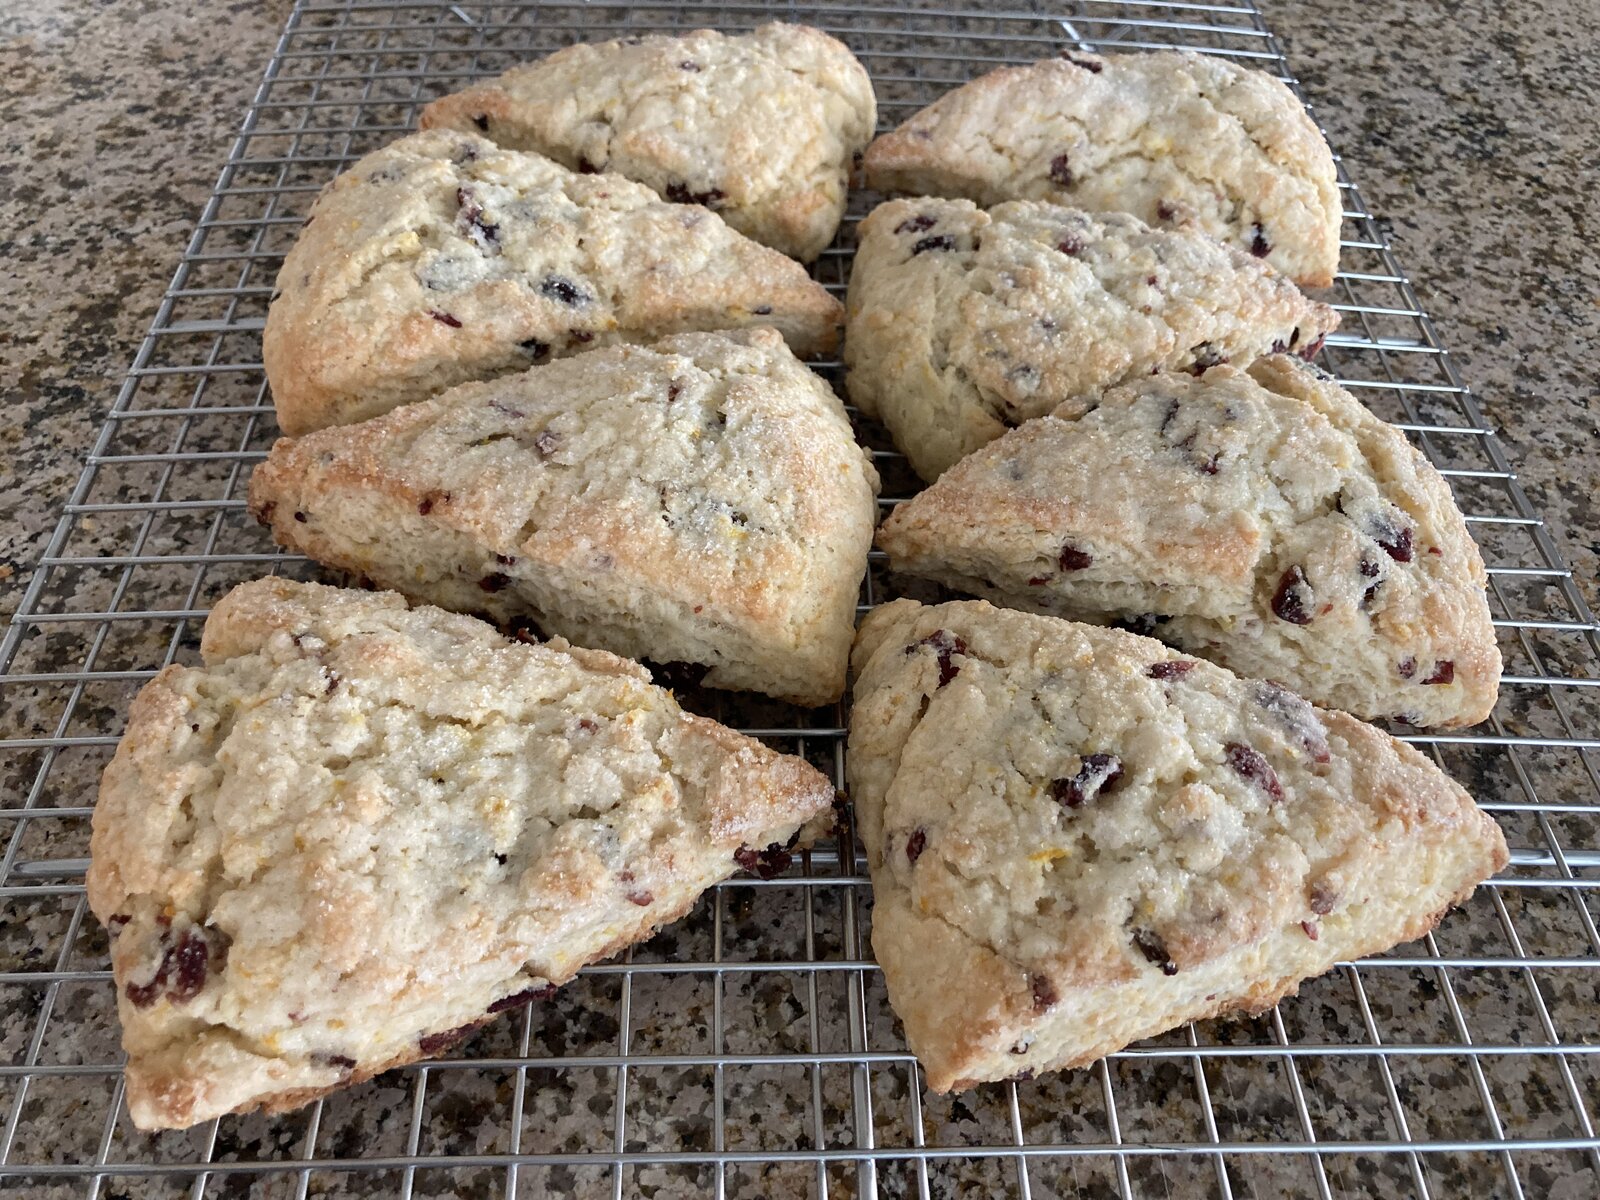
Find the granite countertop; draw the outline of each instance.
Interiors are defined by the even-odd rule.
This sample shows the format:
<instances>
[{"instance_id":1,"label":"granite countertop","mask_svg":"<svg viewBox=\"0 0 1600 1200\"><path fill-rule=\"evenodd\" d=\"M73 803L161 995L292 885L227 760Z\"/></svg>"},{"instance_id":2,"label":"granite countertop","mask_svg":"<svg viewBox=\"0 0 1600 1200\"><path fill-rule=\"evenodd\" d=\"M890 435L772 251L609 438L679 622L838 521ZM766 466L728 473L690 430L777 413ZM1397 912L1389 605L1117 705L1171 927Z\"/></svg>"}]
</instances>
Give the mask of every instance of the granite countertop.
<instances>
[{"instance_id":1,"label":"granite countertop","mask_svg":"<svg viewBox=\"0 0 1600 1200\"><path fill-rule=\"evenodd\" d=\"M1593 364L1600 345L1600 246L1593 196L1600 141L1597 25L1583 0L1544 0L1505 6L1347 0L1262 0L1322 121L1400 257L1592 604L1600 538L1600 403ZM0 249L13 295L0 329L0 446L0 619L9 615L152 316L289 11L290 3L61 0L0 15ZM932 1140L1009 1141L1015 1120L1034 1138L1100 1140L1098 1077L1081 1071L1019 1090L1020 1110L1004 1112L988 1094L926 1099L924 1129ZM533 1072L523 1149L609 1150L611 1083L600 1071ZM484 1054L579 1053L617 1038L615 976L580 979L539 1026L494 1026ZM629 1134L656 1147L704 1145L712 1083L690 1069L635 1072ZM389 1076L326 1108L319 1155L403 1154L411 1101L403 1084ZM815 926L752 905L745 890L726 900L728 958L788 953L848 958L841 932L822 909ZM802 988L753 972L726 990L728 1021L768 1040L726 1047L748 1053L808 1050ZM513 1074L489 1072L432 1087L428 1113L456 1150L508 1151L495 1117L508 1102ZM659 976L633 994L634 1050L705 1052L704 1006L691 977ZM1176 1142L1201 1138L1187 1063L1166 1059L1117 1063L1127 1096L1172 1093L1165 1109L1123 1108L1123 1129ZM734 1148L766 1146L813 1104L811 1079L773 1068L761 1092L728 1074L728 1135ZM1302 1136L1280 1086L1271 1098L1222 1066L1211 1079L1224 1139ZM1312 1059L1300 1067L1327 1135L1387 1139L1390 1130L1358 1100L1377 1085L1364 1066L1345 1079ZM1451 1060L1401 1076L1398 1085L1427 1137L1481 1136L1481 1122L1453 1125L1451 1107L1476 1103L1463 1067ZM1566 1098L1553 1082L1489 1061L1515 1135L1572 1136ZM83 1098L65 1085L32 1091L17 1154L22 1161L68 1160L81 1150L51 1143ZM103 997L65 990L55 1028L84 1030L63 1061L105 1062L115 1054L115 1024ZM1333 1194L1413 1195L1404 1158L1329 1160ZM1139 1194L1209 1194L1216 1181L1213 1163L1132 1159L1130 1169ZM1304 1162L1245 1158L1233 1168L1238 1194L1316 1194ZM1522 1158L1523 1184L1555 1198L1594 1195L1582 1158L1554 1153ZM253 1117L230 1129L217 1153L279 1157L296 1152L301 1126ZM1439 1000L1423 979L1414 998L1373 994L1372 1005L1396 1041L1439 1039L1438 1017L1407 1017ZM1114 1195L1117 1180L1107 1163L1087 1160L1033 1173L1034 1195ZM1430 1175L1436 1196L1498 1195L1506 1184L1492 1155L1466 1155ZM1287 1037L1337 1041L1365 1036L1343 1008L1302 1002L1285 1016ZM563 1167L525 1174L524 1194L610 1194L610 1172ZM792 1165L730 1178L732 1195L805 1195L815 1172ZM709 1174L677 1167L640 1169L629 1177L629 1194L703 1194ZM143 1140L123 1129L111 1154L190 1161L199 1145L184 1134ZM907 1097L881 1070L873 1080L882 1141L903 1143ZM641 952L661 958L708 954L709 921L689 919ZM1595 1029L1595 998L1561 980L1549 993L1567 1030ZM504 1174L433 1178L420 1173L416 1194L498 1194ZM836 974L812 998L823 1018L823 1050L846 1050L829 1023L851 1002ZM0 935L0 970L23 970L39 956L22 921ZM1011 1167L991 1160L960 1176L961 1194L990 1194L1012 1184ZM0 999L0 1061L13 1061L33 1021ZM1524 997L1506 999L1504 1028L1474 1029L1488 1040L1514 1040L1534 1024ZM816 1085L829 1113L850 1109L849 1075L824 1069ZM1216 1023L1216 1038L1272 1041L1266 1022ZM19 705L3 726L8 737L50 734ZM1584 1059L1575 1067L1593 1113L1600 1109L1600 1075ZM855 1195L851 1167L828 1168L831 1195ZM904 1169L885 1165L886 1195L909 1187ZM316 1175L313 1191L344 1191L334 1177ZM886 1015L871 1044L895 1040ZM0 1076L0 1115L9 1110L8 1080ZM887 1014L881 995L868 996L869 1011ZM129 1185L111 1194L168 1194ZM68 1184L39 1195L81 1194Z\"/></svg>"}]
</instances>

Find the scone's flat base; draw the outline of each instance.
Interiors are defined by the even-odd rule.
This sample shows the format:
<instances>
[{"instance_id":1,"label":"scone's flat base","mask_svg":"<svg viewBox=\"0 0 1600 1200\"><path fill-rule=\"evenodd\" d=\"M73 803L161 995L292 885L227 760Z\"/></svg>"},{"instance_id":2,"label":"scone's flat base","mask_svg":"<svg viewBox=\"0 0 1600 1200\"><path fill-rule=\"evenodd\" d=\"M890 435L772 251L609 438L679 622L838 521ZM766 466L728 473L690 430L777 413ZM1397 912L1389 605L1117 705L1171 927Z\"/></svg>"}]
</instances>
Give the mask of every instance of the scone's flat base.
<instances>
[{"instance_id":1,"label":"scone's flat base","mask_svg":"<svg viewBox=\"0 0 1600 1200\"><path fill-rule=\"evenodd\" d=\"M809 15L850 46L876 77L885 131L969 76L1054 54L1071 34L1022 5L920 7L893 0L811 9L759 2L737 11L605 4L493 5L406 5L301 1L180 275L120 394L108 374L88 407L113 409L83 480L55 489L73 504L39 567L21 561L0 592L16 616L0 653L8 772L0 928L6 1037L0 1120L7 1188L18 1195L98 1195L293 1194L302 1179L320 1197L473 1194L623 1196L771 1198L941 1195L1304 1198L1337 1196L1466 1198L1600 1192L1583 1122L1597 1118L1589 1045L1600 1044L1600 1009L1589 1002L1600 959L1581 912L1594 912L1594 824L1595 688L1570 683L1600 677L1581 591L1508 472L1515 469L1436 338L1392 253L1347 245L1332 302L1351 307L1335 347L1319 358L1385 419L1408 423L1450 479L1490 571L1509 681L1495 723L1420 744L1502 819L1518 856L1512 875L1449 916L1432 939L1334 971L1261 1018L1207 1021L1094 1067L940 1097L926 1093L871 965L864 865L830 841L771 882L739 875L630 957L586 970L555 998L492 1023L438 1065L402 1067L295 1114L230 1117L189 1134L135 1135L127 1124L102 931L79 905L94 784L131 693L172 654L190 662L204 611L232 584L268 571L331 580L277 551L241 509L250 465L277 436L261 377L258 332L278 266L316 189L339 167L413 126L421 105L576 40L717 25L727 32ZM1379 83L1325 67L1381 54L1394 24L1377 20L1360 52L1317 45L1332 21L1289 28L1283 7L1201 1L1185 8L1077 3L1053 7L1092 48L1110 53L1131 42L1202 47L1292 78L1321 58L1319 115ZM679 690L688 705L814 761L842 784L843 712ZM853 223L879 199L856 191L844 231L813 272L842 297ZM918 486L881 432L862 422L885 477L885 508ZM1359 190L1341 185L1347 242L1384 243ZM167 288L165 273L128 282L130 306ZM1488 20L1449 14L1440 41L1485 28ZM876 563L868 605L905 589ZM1260 30L1274 22L1298 47L1286 62Z\"/></svg>"}]
</instances>

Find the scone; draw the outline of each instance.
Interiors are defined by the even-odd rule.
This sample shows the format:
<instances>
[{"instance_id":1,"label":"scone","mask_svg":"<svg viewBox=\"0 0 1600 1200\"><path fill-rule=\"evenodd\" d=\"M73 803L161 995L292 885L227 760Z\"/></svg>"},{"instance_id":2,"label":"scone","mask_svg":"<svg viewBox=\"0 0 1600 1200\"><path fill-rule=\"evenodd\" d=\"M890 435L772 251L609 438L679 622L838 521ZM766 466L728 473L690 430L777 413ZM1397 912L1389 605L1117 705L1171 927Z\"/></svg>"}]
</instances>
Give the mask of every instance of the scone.
<instances>
[{"instance_id":1,"label":"scone","mask_svg":"<svg viewBox=\"0 0 1600 1200\"><path fill-rule=\"evenodd\" d=\"M463 382L526 369L530 365L607 343L649 341L675 332L763 325L776 327L803 356L829 352L836 344L843 308L795 262L736 233L704 208L666 203L644 186L614 175L579 175L542 156L503 149L478 136L440 130L409 135L363 158L324 189L281 269L264 334L264 360L281 428L290 435L365 419Z\"/></svg>"},{"instance_id":2,"label":"scone","mask_svg":"<svg viewBox=\"0 0 1600 1200\"><path fill-rule=\"evenodd\" d=\"M638 658L705 665L709 686L755 690L811 706L835 701L843 690L858 593L876 521L877 476L832 389L791 355L776 331L677 335L651 347L611 346L487 382L468 384L367 422L279 441L251 478L250 508L282 545L420 600L509 622L524 619L579 643Z\"/></svg>"},{"instance_id":3,"label":"scone","mask_svg":"<svg viewBox=\"0 0 1600 1200\"><path fill-rule=\"evenodd\" d=\"M968 198L986 206L1013 199L1047 200L1096 212L1121 211L1169 228L1191 228L1237 245L1307 287L1330 285L1338 266L1341 204L1332 152L1299 100L1277 78L1215 56L1177 50L1101 57L1072 51L1034 65L998 69L946 94L870 145L863 160L868 186L880 190Z\"/></svg>"},{"instance_id":4,"label":"scone","mask_svg":"<svg viewBox=\"0 0 1600 1200\"><path fill-rule=\"evenodd\" d=\"M1278 354L1257 360L1247 372L1218 366L1197 377L1165 373L1107 392L1086 416L1073 407L1027 423L968 457L888 517L878 537L895 570L930 578L1008 606L1095 622L1121 621L1245 675L1279 680L1317 702L1366 718L1399 717L1415 725L1457 727L1483 721L1495 704L1502 664L1486 599L1484 565L1446 482L1407 440L1316 369Z\"/></svg>"},{"instance_id":5,"label":"scone","mask_svg":"<svg viewBox=\"0 0 1600 1200\"><path fill-rule=\"evenodd\" d=\"M866 415L880 417L919 474L927 480L1018 423L1122 382L1165 369L1201 370L1222 363L1242 364L1266 352L1290 350L1310 358L1339 320L1333 309L1304 297L1290 282L1243 252L1198 234L1154 229L1123 213L1097 216L1037 201L1009 202L985 212L966 200L917 199L886 202L864 220L849 287L846 359L849 394Z\"/></svg>"},{"instance_id":6,"label":"scone","mask_svg":"<svg viewBox=\"0 0 1600 1200\"><path fill-rule=\"evenodd\" d=\"M1332 966L1420 937L1509 859L1501 832L1464 791L1414 749L1342 713L1321 711L1274 684L1246 680L1132 634L966 602L927 607L903 599L870 614L858 635L848 761L851 793L873 880L872 942L894 1008L935 1092L1084 1065L1141 1038L1231 1011L1260 1012Z\"/></svg>"},{"instance_id":7,"label":"scone","mask_svg":"<svg viewBox=\"0 0 1600 1200\"><path fill-rule=\"evenodd\" d=\"M718 212L733 229L797 258L810 262L831 242L845 207L848 171L871 137L876 121L876 102L868 74L842 42L807 26L773 23L738 37L703 29L675 37L655 35L572 46L427 105L420 125L481 132L503 146L545 154L573 170L614 172L647 185L669 200L704 205Z\"/></svg>"},{"instance_id":8,"label":"scone","mask_svg":"<svg viewBox=\"0 0 1600 1200\"><path fill-rule=\"evenodd\" d=\"M745 865L767 865L834 796L826 778L807 764L682 710L640 667L605 653L514 642L479 621L429 608L409 609L400 596L349 591L271 578L240 585L217 606L203 631L203 667L169 666L141 691L104 779L93 819L89 904L110 930L131 1117L140 1129L176 1128L255 1107L281 1112L397 1065L439 1055L495 1014L550 993L587 963L607 956L686 912L701 892Z\"/></svg>"}]
</instances>

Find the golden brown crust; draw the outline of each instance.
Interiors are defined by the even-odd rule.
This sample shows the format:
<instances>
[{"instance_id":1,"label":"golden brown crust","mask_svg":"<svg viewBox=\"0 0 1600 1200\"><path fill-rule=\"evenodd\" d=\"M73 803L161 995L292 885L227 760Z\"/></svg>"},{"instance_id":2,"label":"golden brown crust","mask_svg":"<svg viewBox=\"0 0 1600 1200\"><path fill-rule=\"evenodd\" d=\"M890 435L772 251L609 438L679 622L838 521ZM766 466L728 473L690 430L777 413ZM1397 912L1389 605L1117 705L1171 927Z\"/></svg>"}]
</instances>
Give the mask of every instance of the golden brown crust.
<instances>
[{"instance_id":1,"label":"golden brown crust","mask_svg":"<svg viewBox=\"0 0 1600 1200\"><path fill-rule=\"evenodd\" d=\"M869 615L858 638L848 764L851 792L874 883L874 946L892 1003L935 1091L1087 1063L1139 1038L1227 1011L1262 1009L1334 964L1419 937L1509 859L1501 832L1463 790L1414 749L1342 713L1317 710L1276 686L1243 680L1133 635L964 602L930 607L899 600Z\"/></svg>"},{"instance_id":2,"label":"golden brown crust","mask_svg":"<svg viewBox=\"0 0 1600 1200\"><path fill-rule=\"evenodd\" d=\"M788 841L832 805L833 788L815 769L683 710L637 666L601 652L518 643L467 617L406 605L401 598L267 579L240 586L216 607L201 643L205 668L171 667L137 698L95 808L89 877L91 907L112 931L112 963L128 1061L130 1115L141 1129L174 1127L265 1104L277 1107L441 1050L451 1032L477 1024L507 998L543 989L674 919L737 866L746 848Z\"/></svg>"},{"instance_id":3,"label":"golden brown crust","mask_svg":"<svg viewBox=\"0 0 1600 1200\"><path fill-rule=\"evenodd\" d=\"M470 134L438 130L409 135L367 156L326 187L281 270L263 338L264 359L282 429L291 434L362 420L467 381L520 371L540 361L611 343L648 341L691 330L774 326L802 356L828 353L836 346L843 308L794 261L735 233L703 207L667 203L643 186L613 175L579 175L537 155L505 150Z\"/></svg>"},{"instance_id":4,"label":"golden brown crust","mask_svg":"<svg viewBox=\"0 0 1600 1200\"><path fill-rule=\"evenodd\" d=\"M1313 700L1372 720L1404 714L1414 725L1448 728L1479 723L1495 706L1501 667L1481 557L1444 478L1396 431L1325 375L1283 354L1259 358L1245 371L1217 365L1199 377L1167 372L1103 392L1088 413L1076 402L1019 427L962 460L887 517L876 537L895 571L933 580L1006 606L1099 623L1158 619L1161 639L1248 676L1280 680ZM1298 608L1284 608L1279 587L1289 572L1299 572Z\"/></svg>"},{"instance_id":5,"label":"golden brown crust","mask_svg":"<svg viewBox=\"0 0 1600 1200\"><path fill-rule=\"evenodd\" d=\"M882 203L860 224L848 295L848 335L844 349L849 394L864 413L882 420L919 475L929 480L1023 421L1073 406L1081 413L1096 393L1159 371L1197 371L1220 362L1245 363L1276 348L1311 354L1340 316L1246 253L1191 231L1156 229L1125 213L1092 214L1043 201L1015 201L984 211L969 201L922 198Z\"/></svg>"},{"instance_id":6,"label":"golden brown crust","mask_svg":"<svg viewBox=\"0 0 1600 1200\"><path fill-rule=\"evenodd\" d=\"M772 23L739 37L708 30L574 45L427 105L420 127L480 131L503 146L546 154L571 169L611 171L649 186L668 199L702 197L737 231L803 261L812 261L831 240L844 208L848 168L871 136L877 111L868 73L841 42L810 27Z\"/></svg>"},{"instance_id":7,"label":"golden brown crust","mask_svg":"<svg viewBox=\"0 0 1600 1200\"><path fill-rule=\"evenodd\" d=\"M965 198L987 206L1007 200L1047 200L1096 212L1125 211L1151 224L1193 229L1250 250L1303 286L1327 287L1337 270L1342 213L1332 153L1301 103L1285 85L1263 72L1241 67L1220 57L1173 51L1105 56L1073 53L1027 66L1000 68L952 91L872 143L864 157L864 173L873 189Z\"/></svg>"},{"instance_id":8,"label":"golden brown crust","mask_svg":"<svg viewBox=\"0 0 1600 1200\"><path fill-rule=\"evenodd\" d=\"M843 691L857 593L870 544L878 479L837 398L769 329L737 333L680 335L649 347L611 347L534 369L523 375L465 387L357 425L279 441L250 479L251 508L280 544L423 601L508 621L528 619L541 629L624 654L708 666L707 685L757 690L810 706L833 702Z\"/></svg>"}]
</instances>

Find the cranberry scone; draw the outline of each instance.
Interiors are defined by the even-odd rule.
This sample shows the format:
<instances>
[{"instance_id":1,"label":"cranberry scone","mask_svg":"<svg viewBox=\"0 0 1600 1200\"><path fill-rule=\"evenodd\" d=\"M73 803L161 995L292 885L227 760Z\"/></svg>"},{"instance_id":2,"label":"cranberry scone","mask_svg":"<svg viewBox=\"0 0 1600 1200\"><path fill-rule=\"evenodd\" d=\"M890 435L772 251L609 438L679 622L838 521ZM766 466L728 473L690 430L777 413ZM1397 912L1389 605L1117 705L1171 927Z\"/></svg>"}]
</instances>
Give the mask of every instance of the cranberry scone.
<instances>
[{"instance_id":1,"label":"cranberry scone","mask_svg":"<svg viewBox=\"0 0 1600 1200\"><path fill-rule=\"evenodd\" d=\"M818 771L711 721L688 714L637 665L602 652L520 643L471 618L407 605L401 597L271 579L240 585L215 608L204 629L201 667L168 666L135 699L125 734L105 773L93 821L89 903L108 928L126 1052L128 1109L140 1129L179 1128L229 1112L287 1109L400 1064L437 1056L494 1015L548 994L578 971L686 913L700 893L746 864L766 865L833 801L832 787Z\"/></svg>"},{"instance_id":2,"label":"cranberry scone","mask_svg":"<svg viewBox=\"0 0 1600 1200\"><path fill-rule=\"evenodd\" d=\"M872 143L863 159L867 184L878 190L968 198L986 206L1013 199L1047 200L1097 212L1123 211L1157 226L1194 229L1240 247L1306 287L1330 285L1339 264L1341 204L1332 152L1300 101L1277 78L1214 55L1177 51L1098 56L1073 51L1032 65L998 69L954 90Z\"/></svg>"},{"instance_id":3,"label":"cranberry scone","mask_svg":"<svg viewBox=\"0 0 1600 1200\"><path fill-rule=\"evenodd\" d=\"M955 465L927 490L897 508L880 529L879 542L896 570L944 583L1007 606L1093 622L1124 622L1243 674L1283 681L1312 700L1366 718L1397 717L1413 724L1450 728L1481 722L1495 705L1502 663L1486 598L1484 563L1445 480L1407 440L1316 368L1273 354L1243 370L1216 366L1199 377L1164 373L1107 392L1087 415L1070 408L1026 423Z\"/></svg>"},{"instance_id":4,"label":"cranberry scone","mask_svg":"<svg viewBox=\"0 0 1600 1200\"><path fill-rule=\"evenodd\" d=\"M829 352L836 344L843 307L797 263L732 231L719 217L701 207L667 203L645 186L615 175L582 175L538 155L506 150L476 135L439 130L409 135L363 158L324 189L281 269L263 340L264 359L281 428L291 435L368 418L467 381L525 369L533 364L607 343L650 341L677 331L775 326L803 356Z\"/></svg>"},{"instance_id":5,"label":"cranberry scone","mask_svg":"<svg viewBox=\"0 0 1600 1200\"><path fill-rule=\"evenodd\" d=\"M850 789L873 880L872 940L891 1002L935 1092L1085 1065L1141 1038L1231 1011L1260 1012L1333 966L1422 936L1509 859L1502 832L1463 790L1414 749L1343 713L1319 710L1277 685L1243 679L1133 634L962 601L928 608L902 599L869 614L858 636L848 761Z\"/></svg>"},{"instance_id":6,"label":"cranberry scone","mask_svg":"<svg viewBox=\"0 0 1600 1200\"><path fill-rule=\"evenodd\" d=\"M984 212L968 200L904 199L880 205L862 224L849 289L845 357L849 395L867 415L881 418L918 473L930 481L957 460L1027 419L1051 412L1066 402L1160 370L1200 370L1225 362L1240 364L1276 349L1311 357L1338 323L1337 312L1302 295L1294 285L1245 253L1197 233L1154 229L1126 213L1095 215L1038 201L1008 202Z\"/></svg>"},{"instance_id":7,"label":"cranberry scone","mask_svg":"<svg viewBox=\"0 0 1600 1200\"><path fill-rule=\"evenodd\" d=\"M679 36L654 35L572 46L427 105L420 125L481 132L503 146L546 154L574 171L609 171L646 184L668 200L703 205L718 212L733 229L796 258L812 261L831 241L844 211L850 167L872 136L877 108L869 74L843 43L811 27L773 22L739 37L703 29Z\"/></svg>"},{"instance_id":8,"label":"cranberry scone","mask_svg":"<svg viewBox=\"0 0 1600 1200\"><path fill-rule=\"evenodd\" d=\"M704 665L708 686L754 690L810 706L833 702L843 691L857 599L876 523L878 478L835 393L790 353L776 331L677 335L650 347L614 346L451 391L363 423L279 441L251 477L250 508L282 545L422 601L511 623L522 619L576 642L633 657Z\"/></svg>"}]
</instances>

